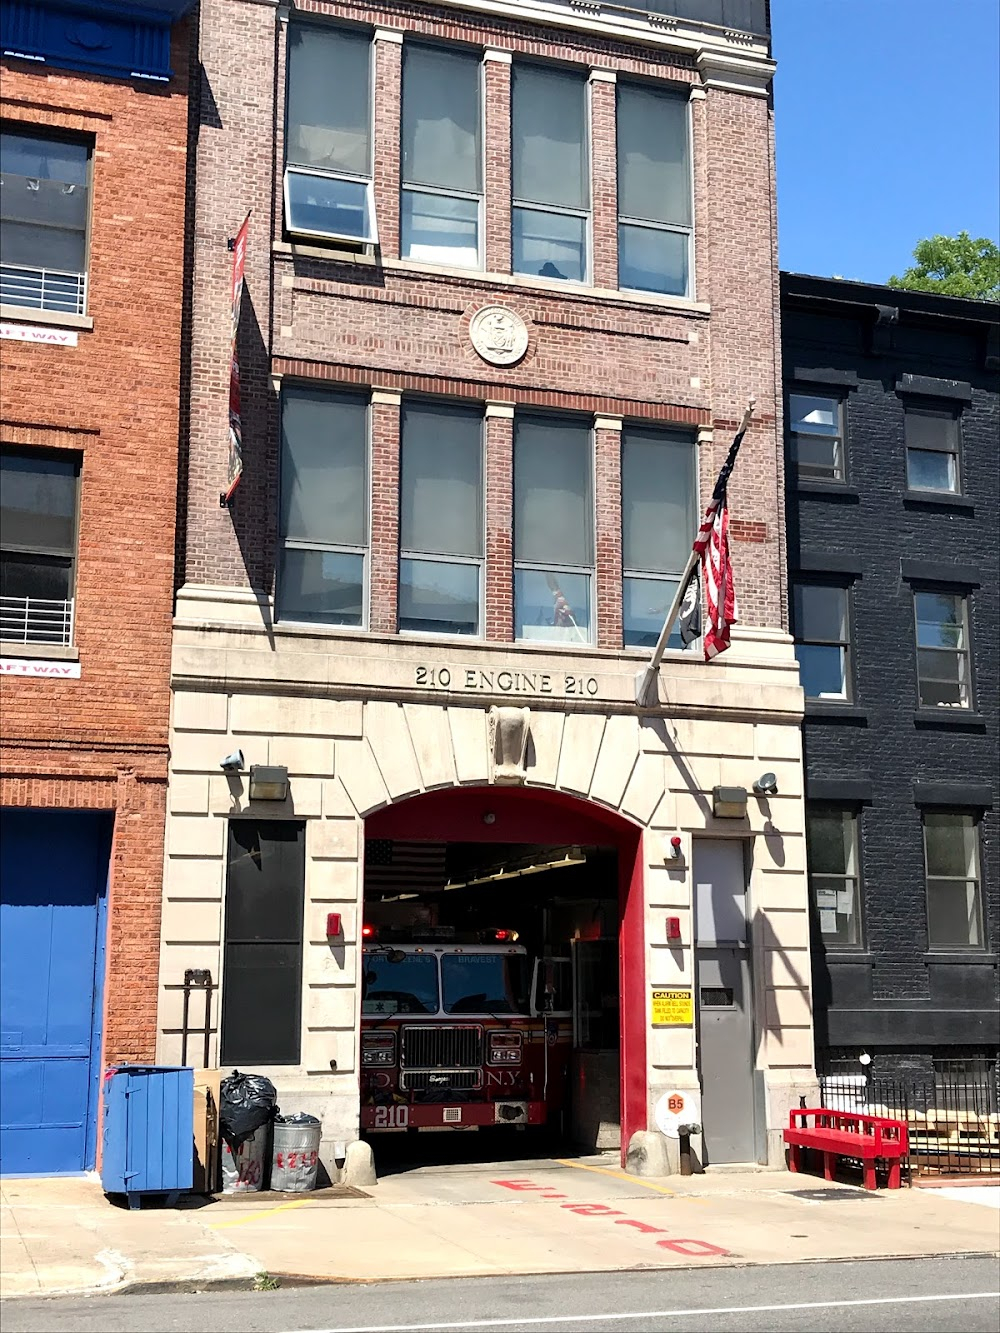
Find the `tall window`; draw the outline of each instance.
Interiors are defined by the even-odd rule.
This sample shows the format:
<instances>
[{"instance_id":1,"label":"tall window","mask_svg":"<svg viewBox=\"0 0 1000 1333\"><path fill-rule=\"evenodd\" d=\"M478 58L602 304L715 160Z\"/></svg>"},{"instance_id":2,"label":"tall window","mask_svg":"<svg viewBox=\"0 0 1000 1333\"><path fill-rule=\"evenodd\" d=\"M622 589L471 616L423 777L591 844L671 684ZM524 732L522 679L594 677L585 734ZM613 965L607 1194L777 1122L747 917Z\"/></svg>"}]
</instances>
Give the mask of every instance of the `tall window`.
<instances>
[{"instance_id":1,"label":"tall window","mask_svg":"<svg viewBox=\"0 0 1000 1333\"><path fill-rule=\"evenodd\" d=\"M86 310L87 278L87 232L89 212L90 149L86 145L19 130L0 134L0 301L17 306L80 315Z\"/></svg>"},{"instance_id":2,"label":"tall window","mask_svg":"<svg viewBox=\"0 0 1000 1333\"><path fill-rule=\"evenodd\" d=\"M282 619L341 625L361 626L364 620L365 565L368 545L367 402L363 397L290 387L282 393L281 518L278 611Z\"/></svg>"},{"instance_id":3,"label":"tall window","mask_svg":"<svg viewBox=\"0 0 1000 1333\"><path fill-rule=\"evenodd\" d=\"M907 408L905 414L907 484L910 489L935 492L959 493L961 489L959 459L959 419L953 412L939 410Z\"/></svg>"},{"instance_id":4,"label":"tall window","mask_svg":"<svg viewBox=\"0 0 1000 1333\"><path fill-rule=\"evenodd\" d=\"M78 459L37 453L3 453L0 457L0 640L63 646L72 644L74 579L77 543Z\"/></svg>"},{"instance_id":5,"label":"tall window","mask_svg":"<svg viewBox=\"0 0 1000 1333\"><path fill-rule=\"evenodd\" d=\"M914 596L916 628L919 704L925 707L971 708L972 702L967 606L965 597L954 593L930 591L915 591Z\"/></svg>"},{"instance_id":6,"label":"tall window","mask_svg":"<svg viewBox=\"0 0 1000 1333\"><path fill-rule=\"evenodd\" d=\"M618 84L617 99L618 209L619 287L682 296L689 296L692 211L688 105L685 98L646 86Z\"/></svg>"},{"instance_id":7,"label":"tall window","mask_svg":"<svg viewBox=\"0 0 1000 1333\"><path fill-rule=\"evenodd\" d=\"M301 996L305 865L304 824L288 821L229 820L228 870L226 891L220 1060L230 1065L298 1064L302 1025Z\"/></svg>"},{"instance_id":8,"label":"tall window","mask_svg":"<svg viewBox=\"0 0 1000 1333\"><path fill-rule=\"evenodd\" d=\"M695 448L690 436L629 428L622 435L622 505L624 588L624 641L627 646L654 646L684 569L694 537L696 497ZM678 631L670 639L671 647L681 647Z\"/></svg>"},{"instance_id":9,"label":"tall window","mask_svg":"<svg viewBox=\"0 0 1000 1333\"><path fill-rule=\"evenodd\" d=\"M586 99L586 82L581 75L528 64L513 67L513 214L512 218L513 272L582 282L587 280L590 196Z\"/></svg>"},{"instance_id":10,"label":"tall window","mask_svg":"<svg viewBox=\"0 0 1000 1333\"><path fill-rule=\"evenodd\" d=\"M983 947L980 883L976 823L971 815L948 812L928 812L923 816L928 922L928 942L930 947Z\"/></svg>"},{"instance_id":11,"label":"tall window","mask_svg":"<svg viewBox=\"0 0 1000 1333\"><path fill-rule=\"evenodd\" d=\"M371 42L367 36L340 29L292 23L288 30L287 91L284 192L286 230L294 234L370 244L378 242L372 188L370 87L371 81Z\"/></svg>"},{"instance_id":12,"label":"tall window","mask_svg":"<svg viewBox=\"0 0 1000 1333\"><path fill-rule=\"evenodd\" d=\"M822 584L798 584L794 590L794 612L796 651L802 683L807 699L847 701L851 698L850 642L848 594L846 588Z\"/></svg>"},{"instance_id":13,"label":"tall window","mask_svg":"<svg viewBox=\"0 0 1000 1333\"><path fill-rule=\"evenodd\" d=\"M590 643L592 587L594 572L594 516L592 492L592 435L590 427L553 418L517 417L514 441L514 533L516 638Z\"/></svg>"},{"instance_id":14,"label":"tall window","mask_svg":"<svg viewBox=\"0 0 1000 1333\"><path fill-rule=\"evenodd\" d=\"M401 249L402 257L471 268L480 267L480 217L482 198L481 110L480 105L481 65L476 55L407 43L404 48L402 110L403 139L402 150Z\"/></svg>"},{"instance_id":15,"label":"tall window","mask_svg":"<svg viewBox=\"0 0 1000 1333\"><path fill-rule=\"evenodd\" d=\"M843 434L843 404L838 397L793 393L789 395L789 421L791 454L797 477L828 481L843 481L846 475Z\"/></svg>"},{"instance_id":16,"label":"tall window","mask_svg":"<svg viewBox=\"0 0 1000 1333\"><path fill-rule=\"evenodd\" d=\"M401 467L399 629L473 635L480 634L483 542L482 488L482 413L475 410L407 403L402 413L402 462Z\"/></svg>"},{"instance_id":17,"label":"tall window","mask_svg":"<svg viewBox=\"0 0 1000 1333\"><path fill-rule=\"evenodd\" d=\"M807 812L807 832L809 879L813 909L822 939L828 947L853 947L862 944L861 913L859 892L857 816L851 811L809 806Z\"/></svg>"}]
</instances>

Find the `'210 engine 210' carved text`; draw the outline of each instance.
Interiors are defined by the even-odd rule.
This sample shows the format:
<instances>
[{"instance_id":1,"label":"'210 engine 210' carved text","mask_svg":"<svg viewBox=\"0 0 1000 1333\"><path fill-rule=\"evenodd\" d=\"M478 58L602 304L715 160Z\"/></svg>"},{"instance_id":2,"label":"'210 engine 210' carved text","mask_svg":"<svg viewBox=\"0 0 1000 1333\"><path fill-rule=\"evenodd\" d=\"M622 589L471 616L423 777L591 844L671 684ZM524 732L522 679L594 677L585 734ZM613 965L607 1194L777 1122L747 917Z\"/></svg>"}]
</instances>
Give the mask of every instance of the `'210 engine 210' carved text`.
<instances>
[{"instance_id":1,"label":"'210 engine 210' carved text","mask_svg":"<svg viewBox=\"0 0 1000 1333\"><path fill-rule=\"evenodd\" d=\"M597 696L599 689L598 680L592 676L519 670L417 666L415 670L415 685L422 688L502 694L590 698Z\"/></svg>"}]
</instances>

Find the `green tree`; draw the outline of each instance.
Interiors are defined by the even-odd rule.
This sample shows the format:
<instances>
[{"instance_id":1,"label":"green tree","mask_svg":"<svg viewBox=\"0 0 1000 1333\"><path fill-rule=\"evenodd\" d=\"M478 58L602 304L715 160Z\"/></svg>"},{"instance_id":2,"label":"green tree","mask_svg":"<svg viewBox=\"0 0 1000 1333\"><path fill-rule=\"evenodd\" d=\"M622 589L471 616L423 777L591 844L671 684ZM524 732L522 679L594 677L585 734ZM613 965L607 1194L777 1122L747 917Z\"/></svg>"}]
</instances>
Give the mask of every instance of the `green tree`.
<instances>
[{"instance_id":1,"label":"green tree","mask_svg":"<svg viewBox=\"0 0 1000 1333\"><path fill-rule=\"evenodd\" d=\"M901 275L888 278L889 287L932 292L959 297L1000 300L1000 250L994 242L984 237L974 239L964 230L955 237L937 235L921 240L913 251L914 264Z\"/></svg>"}]
</instances>

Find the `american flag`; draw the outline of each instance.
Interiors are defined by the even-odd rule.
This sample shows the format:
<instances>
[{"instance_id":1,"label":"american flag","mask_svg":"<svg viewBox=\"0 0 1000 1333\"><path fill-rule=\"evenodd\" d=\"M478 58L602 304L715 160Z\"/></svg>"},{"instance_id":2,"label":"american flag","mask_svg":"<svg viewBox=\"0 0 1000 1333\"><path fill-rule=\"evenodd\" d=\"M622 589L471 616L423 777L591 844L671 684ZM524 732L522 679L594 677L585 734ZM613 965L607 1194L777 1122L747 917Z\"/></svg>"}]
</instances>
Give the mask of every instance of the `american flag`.
<instances>
[{"instance_id":1,"label":"american flag","mask_svg":"<svg viewBox=\"0 0 1000 1333\"><path fill-rule=\"evenodd\" d=\"M365 890L383 895L442 889L446 878L446 844L440 842L379 839L366 839L365 844Z\"/></svg>"},{"instance_id":2,"label":"american flag","mask_svg":"<svg viewBox=\"0 0 1000 1333\"><path fill-rule=\"evenodd\" d=\"M731 627L738 617L729 546L729 516L727 500L727 485L749 422L749 413L744 418L731 446L725 463L720 473L692 549L701 559L706 600L707 624L704 636L704 660L711 660L729 648ZM691 579L698 578L696 567Z\"/></svg>"}]
</instances>

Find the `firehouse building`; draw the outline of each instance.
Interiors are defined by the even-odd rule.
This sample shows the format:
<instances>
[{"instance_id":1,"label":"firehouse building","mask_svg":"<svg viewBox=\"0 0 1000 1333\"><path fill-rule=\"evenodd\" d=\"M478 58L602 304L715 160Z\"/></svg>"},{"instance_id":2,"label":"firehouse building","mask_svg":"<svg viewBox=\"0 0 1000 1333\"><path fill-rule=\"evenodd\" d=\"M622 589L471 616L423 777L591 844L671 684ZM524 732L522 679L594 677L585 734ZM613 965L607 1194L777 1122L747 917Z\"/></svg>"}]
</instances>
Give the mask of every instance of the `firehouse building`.
<instances>
[{"instance_id":1,"label":"firehouse building","mask_svg":"<svg viewBox=\"0 0 1000 1333\"><path fill-rule=\"evenodd\" d=\"M319 1114L330 1171L362 1132L498 1125L518 1154L516 1127L545 1124L571 1141L675 1164L678 1121L703 1126L691 1141L702 1162L777 1161L787 1111L814 1088L798 673L786 622L770 48L765 0L717 0L630 8L559 3L303 3L290 9L236 0L202 4L183 558L174 629L171 771L162 929L159 1058L253 1068L274 1079L282 1108ZM668 646L654 698L636 704L636 674L649 659L713 483L750 393L757 404L729 492L740 619L729 652L707 665L698 644ZM227 508L231 239L251 211L237 345L242 391L242 472ZM207 1035L194 985L208 984Z\"/></svg>"}]
</instances>

